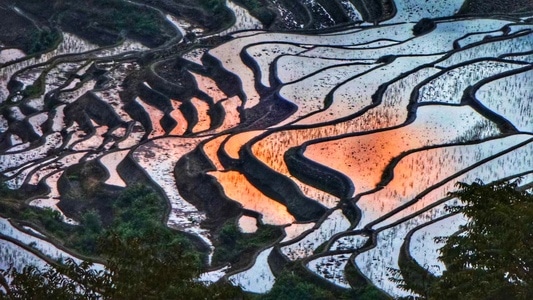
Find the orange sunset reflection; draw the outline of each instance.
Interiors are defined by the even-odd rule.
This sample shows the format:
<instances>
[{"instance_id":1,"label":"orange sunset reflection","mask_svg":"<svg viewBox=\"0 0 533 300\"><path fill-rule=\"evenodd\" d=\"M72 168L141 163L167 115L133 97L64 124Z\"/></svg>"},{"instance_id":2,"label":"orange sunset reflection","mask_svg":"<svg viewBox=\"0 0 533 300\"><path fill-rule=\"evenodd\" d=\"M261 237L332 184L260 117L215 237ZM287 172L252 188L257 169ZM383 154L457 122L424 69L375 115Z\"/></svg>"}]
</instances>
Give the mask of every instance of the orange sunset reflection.
<instances>
[{"instance_id":1,"label":"orange sunset reflection","mask_svg":"<svg viewBox=\"0 0 533 300\"><path fill-rule=\"evenodd\" d=\"M385 168L393 158L406 151L428 146L448 143L460 137L466 132L484 119L470 108L446 107L420 107L421 115L414 123L395 129L357 136L353 136L309 145L304 154L307 158L341 172L350 178L354 184L358 194L378 186ZM406 179L416 166L408 166L413 169L406 170ZM397 181L394 183L403 186L405 182ZM397 172L403 171L399 168Z\"/></svg>"},{"instance_id":2,"label":"orange sunset reflection","mask_svg":"<svg viewBox=\"0 0 533 300\"><path fill-rule=\"evenodd\" d=\"M251 184L247 180L244 175L235 171L230 171L226 172L208 172L207 174L215 177L222 186L227 197L240 203L244 208L258 212L263 215L262 219L264 223L275 225L283 225L291 223L295 221L292 215L288 213L286 207L265 195Z\"/></svg>"}]
</instances>

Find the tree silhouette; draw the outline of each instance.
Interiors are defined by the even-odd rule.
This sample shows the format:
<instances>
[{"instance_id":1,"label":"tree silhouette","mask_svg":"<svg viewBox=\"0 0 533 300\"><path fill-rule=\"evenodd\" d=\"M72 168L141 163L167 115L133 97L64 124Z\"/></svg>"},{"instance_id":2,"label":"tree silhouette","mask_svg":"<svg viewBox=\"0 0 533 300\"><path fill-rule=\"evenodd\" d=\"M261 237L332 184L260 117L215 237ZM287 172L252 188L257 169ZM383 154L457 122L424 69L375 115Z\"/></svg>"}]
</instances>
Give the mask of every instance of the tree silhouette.
<instances>
[{"instance_id":1,"label":"tree silhouette","mask_svg":"<svg viewBox=\"0 0 533 300\"><path fill-rule=\"evenodd\" d=\"M480 180L471 184L458 183L459 191L450 194L462 200L462 205L447 207L450 212L461 212L469 219L468 223L461 227L461 232L448 238L440 238L445 244L441 249L441 258L446 265L447 269L441 277L437 278L430 291L430 299L533 299L533 273L530 268L533 264L533 195L529 189L520 188L518 180L513 182L489 184L485 186Z\"/></svg>"},{"instance_id":2,"label":"tree silhouette","mask_svg":"<svg viewBox=\"0 0 533 300\"><path fill-rule=\"evenodd\" d=\"M51 266L42 270L32 266L25 267L21 272L12 267L1 274L12 281L6 286L4 294L0 289L0 299L144 299L243 299L244 296L240 288L224 283L207 285L196 280L199 273L194 260L190 258L179 243L161 244L161 237L155 233L151 235L124 239L114 233L110 233L101 243L101 247L105 247L102 252L107 258L105 270L94 270L91 263L85 262L78 264L69 258L63 265Z\"/></svg>"}]
</instances>

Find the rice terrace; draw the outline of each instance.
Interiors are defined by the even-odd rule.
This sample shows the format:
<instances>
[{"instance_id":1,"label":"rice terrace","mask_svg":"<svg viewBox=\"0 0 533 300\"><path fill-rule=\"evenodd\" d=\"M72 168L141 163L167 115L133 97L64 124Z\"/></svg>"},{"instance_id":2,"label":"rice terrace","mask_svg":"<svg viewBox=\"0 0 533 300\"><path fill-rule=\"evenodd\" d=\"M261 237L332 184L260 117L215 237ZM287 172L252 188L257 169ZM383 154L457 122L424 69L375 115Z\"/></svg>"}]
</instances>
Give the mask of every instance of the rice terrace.
<instances>
[{"instance_id":1,"label":"rice terrace","mask_svg":"<svg viewBox=\"0 0 533 300\"><path fill-rule=\"evenodd\" d=\"M484 187L507 194L510 205L493 207L488 219L507 228L495 236L517 240L500 244L487 239L495 253L470 257L504 261L506 257L531 251L533 240L533 1L524 0L226 0L1 0L0 5L0 299L41 299L40 288L52 299L304 299L454 299L440 298L436 282L457 267L443 256L445 241L479 241L464 234L482 221L469 222L482 211L468 210L465 198L486 199ZM526 299L533 295L530 254L511 269L499 270L506 277L501 287L479 281L479 287L494 298L444 287L460 299ZM24 283L41 281L52 285L29 289ZM509 222L501 220L506 208L512 208ZM474 271L476 264L467 262L462 268Z\"/></svg>"}]
</instances>

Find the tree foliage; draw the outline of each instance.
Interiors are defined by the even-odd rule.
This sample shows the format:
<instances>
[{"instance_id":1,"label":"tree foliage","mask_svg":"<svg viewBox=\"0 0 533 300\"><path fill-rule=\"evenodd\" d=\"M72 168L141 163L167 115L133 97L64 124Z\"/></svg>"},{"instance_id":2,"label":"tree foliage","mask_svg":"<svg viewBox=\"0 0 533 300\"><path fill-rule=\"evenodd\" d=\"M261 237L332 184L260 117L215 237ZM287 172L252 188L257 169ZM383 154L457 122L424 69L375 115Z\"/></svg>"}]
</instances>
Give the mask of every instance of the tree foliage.
<instances>
[{"instance_id":1,"label":"tree foliage","mask_svg":"<svg viewBox=\"0 0 533 300\"><path fill-rule=\"evenodd\" d=\"M187 238L178 232L170 229L163 222L164 208L165 202L147 186L137 185L124 190L112 205L114 218L113 222L108 227L104 227L96 210L88 210L82 215L81 225L72 240L84 247L95 247L94 253L106 261L104 270L96 270L87 262L77 263L71 260L43 269L32 266L28 266L21 270L13 268L0 272L0 280L4 277L12 280L8 285L4 284L5 293L0 288L0 299L239 299L243 297L241 290L226 283L216 284L208 286L196 280L203 266L201 255ZM56 211L44 211L53 215L44 219L54 224L60 222L61 216Z\"/></svg>"},{"instance_id":2,"label":"tree foliage","mask_svg":"<svg viewBox=\"0 0 533 300\"><path fill-rule=\"evenodd\" d=\"M289 271L283 273L278 277L276 279L276 283L270 292L259 298L263 300L290 300L299 299L303 300L305 299L309 300L314 299L337 299L332 292L319 287L311 283L304 281L299 277Z\"/></svg>"},{"instance_id":3,"label":"tree foliage","mask_svg":"<svg viewBox=\"0 0 533 300\"><path fill-rule=\"evenodd\" d=\"M27 42L24 49L27 54L33 54L45 51L52 48L54 44L59 43L60 39L61 39L61 35L60 31L56 28L50 29L37 30L33 32L30 38Z\"/></svg>"},{"instance_id":4,"label":"tree foliage","mask_svg":"<svg viewBox=\"0 0 533 300\"><path fill-rule=\"evenodd\" d=\"M102 277L103 273L94 270L90 268L91 264L87 263L76 264L72 259L67 259L64 265L59 266L56 268L49 267L43 270L31 265L24 268L20 272L12 267L7 270L2 272L2 275L11 280L10 284L5 286L6 293L0 292L0 299L54 299L58 300L83 299L98 299L99 295L96 291L108 284ZM80 285L80 283L85 283L89 286Z\"/></svg>"},{"instance_id":5,"label":"tree foliage","mask_svg":"<svg viewBox=\"0 0 533 300\"><path fill-rule=\"evenodd\" d=\"M243 233L237 225L234 219L230 219L221 229L218 238L215 251L213 255L213 262L218 263L223 263L228 262L234 264L238 263L245 256L250 257L261 248L273 242L279 237L281 233L278 227L270 225L260 225L258 229L255 233Z\"/></svg>"},{"instance_id":6,"label":"tree foliage","mask_svg":"<svg viewBox=\"0 0 533 300\"><path fill-rule=\"evenodd\" d=\"M416 299L511 299L533 299L533 278L530 269L533 264L533 197L531 190L519 186L520 180L512 182L503 182L486 185L479 181L469 184L457 182L458 191L448 194L461 200L461 204L446 207L447 212L464 214L469 220L457 233L449 237L440 237L435 240L445 245L440 249L440 258L447 266L441 277L435 277L427 270L414 270L401 264L399 269L389 269L391 279L401 288L419 295Z\"/></svg>"},{"instance_id":7,"label":"tree foliage","mask_svg":"<svg viewBox=\"0 0 533 300\"><path fill-rule=\"evenodd\" d=\"M462 205L448 207L449 212L462 212L470 221L462 227L460 233L447 238L439 239L446 244L441 249L441 258L446 265L447 269L435 282L432 286L429 294L431 299L533 299L533 273L530 268L533 264L533 208L533 194L526 189L521 189L518 181L485 185L480 181L470 184L458 183L459 191L450 194L462 200Z\"/></svg>"},{"instance_id":8,"label":"tree foliage","mask_svg":"<svg viewBox=\"0 0 533 300\"><path fill-rule=\"evenodd\" d=\"M76 263L72 260L67 260L65 264L53 267L49 267L42 270L33 266L27 266L21 271L11 268L2 272L3 277L12 279L3 295L0 289L0 299L242 299L243 295L240 289L232 286L228 283L215 284L208 286L196 280L199 273L195 260L190 258L188 253L180 244L173 241L169 244L162 244L162 238L157 235L148 235L140 237L122 238L117 234L111 232L105 239L101 240L101 248L107 259L105 270L95 270L89 262Z\"/></svg>"}]
</instances>

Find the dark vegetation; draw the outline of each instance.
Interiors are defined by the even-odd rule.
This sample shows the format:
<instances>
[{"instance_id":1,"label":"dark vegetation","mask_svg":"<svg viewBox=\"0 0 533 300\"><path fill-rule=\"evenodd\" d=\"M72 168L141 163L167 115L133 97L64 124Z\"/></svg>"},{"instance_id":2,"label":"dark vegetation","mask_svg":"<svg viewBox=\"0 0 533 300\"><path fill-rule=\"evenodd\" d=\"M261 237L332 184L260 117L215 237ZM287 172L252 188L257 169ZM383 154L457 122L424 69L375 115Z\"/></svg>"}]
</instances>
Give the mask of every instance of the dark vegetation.
<instances>
[{"instance_id":1,"label":"dark vegetation","mask_svg":"<svg viewBox=\"0 0 533 300\"><path fill-rule=\"evenodd\" d=\"M50 26L59 27L65 31L74 33L95 43L102 45L115 43L120 37L127 36L140 41L147 46L157 46L162 44L167 40L175 35L174 29L163 18L157 11L141 6L118 0L98 0L86 1L58 0L50 2L36 1L26 1L12 0L13 3L32 16L43 26Z\"/></svg>"},{"instance_id":2,"label":"dark vegetation","mask_svg":"<svg viewBox=\"0 0 533 300\"><path fill-rule=\"evenodd\" d=\"M227 26L229 26L232 19L231 11L227 9L223 0L177 0L173 1L163 0L138 0L135 2L146 4L172 14L177 17L185 19L193 24L207 29L207 31L216 31Z\"/></svg>"},{"instance_id":3,"label":"dark vegetation","mask_svg":"<svg viewBox=\"0 0 533 300\"><path fill-rule=\"evenodd\" d=\"M54 48L61 41L61 32L56 28L51 28L46 26L42 27L37 27L26 19L12 10L0 8L0 12L2 15L0 22L0 28L2 28L0 35L0 39L6 46L18 48L30 55Z\"/></svg>"},{"instance_id":4,"label":"dark vegetation","mask_svg":"<svg viewBox=\"0 0 533 300\"><path fill-rule=\"evenodd\" d=\"M271 7L271 1L259 0L236 0L235 2L244 7L255 17L267 28L271 26L275 20L277 16L274 9Z\"/></svg>"},{"instance_id":5,"label":"dark vegetation","mask_svg":"<svg viewBox=\"0 0 533 300\"><path fill-rule=\"evenodd\" d=\"M62 221L62 217L59 212L48 209L43 209L27 205L24 202L24 197L28 195L21 195L19 191L15 191L8 188L4 182L0 182L0 214L4 217L19 220L23 223L27 224L31 224L39 228L51 233L56 237L64 237L72 232L72 227Z\"/></svg>"},{"instance_id":6,"label":"dark vegetation","mask_svg":"<svg viewBox=\"0 0 533 300\"><path fill-rule=\"evenodd\" d=\"M48 29L33 31L32 35L29 38L26 45L24 45L24 52L28 54L32 54L42 52L48 49L52 48L59 42L61 38L61 34L58 29L54 28L55 29Z\"/></svg>"},{"instance_id":7,"label":"dark vegetation","mask_svg":"<svg viewBox=\"0 0 533 300\"><path fill-rule=\"evenodd\" d=\"M94 209L87 209L81 213L80 226L73 226L63 223L61 215L55 211L30 207L15 210L1 209L16 218L52 235L55 239L64 240L64 245L83 253L105 259L106 271L99 273L89 269L90 262L78 265L71 261L60 262L53 268L42 270L29 266L20 272L14 269L4 271L2 275L12 277L14 282L6 289L8 294L0 295L0 299L95 299L98 293L106 299L175 299L184 297L188 299L229 299L242 298L240 289L227 284L219 284L208 287L195 280L201 271L203 264L201 253L186 236L169 228L162 222L167 204L148 187L137 185L121 191L115 200L110 199L112 214L111 220L106 220L107 225L103 223L100 213ZM10 198L2 197L3 207ZM77 179L72 175L72 182ZM82 288L76 288L81 284Z\"/></svg>"},{"instance_id":8,"label":"dark vegetation","mask_svg":"<svg viewBox=\"0 0 533 300\"><path fill-rule=\"evenodd\" d=\"M317 286L312 283L304 281L298 276L290 271L286 271L276 278L276 283L268 295L265 295L258 298L262 300L288 300L299 299L303 300L320 299L338 299L334 293L323 288Z\"/></svg>"},{"instance_id":9,"label":"dark vegetation","mask_svg":"<svg viewBox=\"0 0 533 300\"><path fill-rule=\"evenodd\" d=\"M30 54L37 52L39 52L34 50L41 50L53 46L53 43L49 44L50 40L56 41L58 40L53 39L52 32L56 33L58 32L45 28L41 29L24 17L18 14L13 10L0 7L0 14L3 18L0 18L0 39L5 46L18 48L24 51L25 53Z\"/></svg>"},{"instance_id":10,"label":"dark vegetation","mask_svg":"<svg viewBox=\"0 0 533 300\"><path fill-rule=\"evenodd\" d=\"M5 182L1 181L0 184L0 195L2 195L2 198L8 199L13 198L16 193L17 192L9 188Z\"/></svg>"},{"instance_id":11,"label":"dark vegetation","mask_svg":"<svg viewBox=\"0 0 533 300\"><path fill-rule=\"evenodd\" d=\"M395 12L393 1L389 0L382 0L378 1L374 0L362 0L358 1L351 1L360 13L364 21L369 22L375 23L389 19L394 16Z\"/></svg>"},{"instance_id":12,"label":"dark vegetation","mask_svg":"<svg viewBox=\"0 0 533 300\"><path fill-rule=\"evenodd\" d=\"M205 28L209 31L214 31L229 25L232 19L231 13L221 0L203 0L199 1L185 0L177 1L155 0L133 1L137 4L121 0L97 0L85 1L63 0L46 1L30 0L9 0L7 4L12 4L24 11L24 16L17 14L14 10L7 8L0 10L7 17L0 22L1 28L11 28L12 30L1 30L0 39L6 45L23 49L28 54L37 53L51 48L60 38L59 29L75 34L99 45L111 45L126 37L139 41L145 45L151 47L160 46L177 35L177 31L157 9L188 20L197 26Z\"/></svg>"},{"instance_id":13,"label":"dark vegetation","mask_svg":"<svg viewBox=\"0 0 533 300\"><path fill-rule=\"evenodd\" d=\"M4 276L9 275L15 278L7 295L0 296L6 299L37 299L41 298L54 299L95 299L98 292L106 299L185 299L238 299L244 297L239 289L222 283L207 287L192 280L198 275L201 265L201 260L198 253L184 237L166 227L161 221L161 200L146 186L136 186L122 191L112 205L113 221L110 225L104 225L98 212L93 209L87 209L80 217L80 226L73 227L62 222L60 214L49 209L43 210L29 206L20 217L67 241L68 246L88 254L97 255L106 259L107 273L97 273L89 269L89 264L78 265L69 260L55 269L40 270L30 266L19 272L13 269L4 272ZM279 238L281 231L278 227L265 225L260 226L257 232L252 234L241 233L233 218L223 226L218 234L218 244L213 261L230 262L239 265L250 262L254 254L261 248ZM276 285L272 292L264 296L258 296L259 299L287 299L291 296L301 299L337 299L337 295L310 281L306 281L288 271L276 280ZM76 181L78 177L71 174L70 181ZM61 277L60 274L66 274L70 279ZM80 284L84 285L82 289L75 288ZM350 299L350 295L346 294L343 298Z\"/></svg>"},{"instance_id":14,"label":"dark vegetation","mask_svg":"<svg viewBox=\"0 0 533 300\"><path fill-rule=\"evenodd\" d=\"M307 274L298 266L287 267L277 279L273 290L268 294L259 296L243 295L240 289L221 283L208 287L191 280L197 276L202 265L199 254L187 239L165 226L160 220L165 203L147 186L135 186L123 190L112 204L113 218L103 220L100 213L94 208L86 207L80 218L80 226L71 226L62 222L60 214L49 209L43 210L32 207L16 211L24 214L18 218L27 221L46 232L66 241L66 245L86 254L96 255L106 260L107 273L97 273L89 269L89 263L78 265L68 260L54 269L40 270L30 266L19 272L13 269L4 272L3 276L10 275L14 280L7 295L0 296L6 299L94 299L97 292L107 299L237 299L248 297L260 299L354 299L387 299L379 291L369 287L348 291L332 291ZM229 219L217 234L217 248L213 258L213 263L231 262L237 267L251 262L254 254L260 249L279 238L282 230L276 226L260 225L257 232L252 234L241 233L233 219ZM71 171L68 176L70 181L74 182L86 177ZM90 186L87 182L78 184L84 185L86 190L95 189L96 185ZM70 280L59 275L66 274ZM81 283L84 288L76 288Z\"/></svg>"},{"instance_id":15,"label":"dark vegetation","mask_svg":"<svg viewBox=\"0 0 533 300\"><path fill-rule=\"evenodd\" d=\"M213 255L213 264L217 264L229 262L236 268L245 266L253 261L254 254L267 245L272 243L281 236L282 230L278 227L270 225L264 225L258 226L258 230L254 233L245 233L241 232L234 219L229 219L219 232L215 251Z\"/></svg>"},{"instance_id":16,"label":"dark vegetation","mask_svg":"<svg viewBox=\"0 0 533 300\"><path fill-rule=\"evenodd\" d=\"M312 300L316 299L327 300L341 299L376 300L386 300L391 299L382 292L373 286L366 284L363 286L349 290L337 288L332 288L332 285L321 280L319 280L301 265L298 262L289 264L281 273L276 276L275 284L269 293L258 297L261 300L291 300L295 299Z\"/></svg>"},{"instance_id":17,"label":"dark vegetation","mask_svg":"<svg viewBox=\"0 0 533 300\"><path fill-rule=\"evenodd\" d=\"M318 3L327 11L328 11L330 16L333 20L335 24L340 24L350 22L351 20L346 14L343 7L340 3L340 1L321 0L317 0Z\"/></svg>"},{"instance_id":18,"label":"dark vegetation","mask_svg":"<svg viewBox=\"0 0 533 300\"><path fill-rule=\"evenodd\" d=\"M437 240L445 244L441 249L441 258L447 267L440 278L422 274L423 267L418 269L419 275L414 277L403 273L407 270L400 269L404 278L417 278L419 280L400 282L400 286L422 295L424 299L533 299L533 276L529 268L533 265L533 199L532 191L518 187L519 181L484 185L481 181L470 184L458 183L460 190L450 194L463 200L463 205L446 208L453 213L461 212L471 220L457 234Z\"/></svg>"},{"instance_id":19,"label":"dark vegetation","mask_svg":"<svg viewBox=\"0 0 533 300\"><path fill-rule=\"evenodd\" d=\"M194 279L199 275L195 260L190 257L190 252L184 250L181 243L166 239L166 235L148 231L135 238L123 237L116 233L111 233L102 239L100 248L107 259L105 271L96 271L89 268L91 264L83 262L79 265L70 260L56 268L41 270L31 266L26 267L20 272L14 269L2 272L4 276L10 276L14 279L9 286L5 286L6 294L0 293L0 299L243 299L242 290L227 283L216 284L208 286Z\"/></svg>"},{"instance_id":20,"label":"dark vegetation","mask_svg":"<svg viewBox=\"0 0 533 300\"><path fill-rule=\"evenodd\" d=\"M95 164L86 164L69 169L58 185L60 190L64 190L63 197L59 205L66 214L80 220L82 224L75 234L66 239L68 246L88 254L99 254L96 250L97 242L102 236L106 236L110 232L114 232L123 238L137 238L150 234L157 234L162 236L166 242L180 242L186 251L193 252L197 250L184 235L167 227L164 223L166 216L168 203L149 187L142 185L133 186L125 189L117 189L103 184L101 180L103 171ZM195 261L200 265L199 252Z\"/></svg>"},{"instance_id":21,"label":"dark vegetation","mask_svg":"<svg viewBox=\"0 0 533 300\"><path fill-rule=\"evenodd\" d=\"M189 261L194 262L197 268L202 267L204 259L200 248L183 233L168 228L165 223L168 207L168 203L151 188L146 185L133 185L127 188L114 187L103 184L103 169L93 162L73 166L66 171L58 182L58 188L63 196L58 204L67 216L79 221L81 226L74 226L64 223L61 216L58 212L48 209L42 209L25 204L23 199L29 195L20 195L16 192L9 189L3 183L0 187L1 195L0 199L1 211L6 217L21 221L44 232L61 245L82 254L94 257L100 257L104 254L98 246L98 242L112 234L116 235L121 239L137 239L156 234L160 239L159 244L180 244L183 250L190 256Z\"/></svg>"},{"instance_id":22,"label":"dark vegetation","mask_svg":"<svg viewBox=\"0 0 533 300\"><path fill-rule=\"evenodd\" d=\"M9 209L6 198L1 199L7 216L19 220L47 232L55 239L62 241L63 246L73 249L82 254L93 256L102 256L101 250L98 246L99 241L112 233L123 239L135 239L154 234L160 236L162 243L178 243L182 245L183 249L193 256L198 268L202 263L201 255L187 237L182 234L167 227L163 222L166 203L149 188L145 186L137 185L123 190L115 196L114 200L109 199L108 214L103 214L96 209L106 209L98 206L84 208L79 213L80 226L74 226L64 223L60 214L50 209L43 209L25 205Z\"/></svg>"},{"instance_id":23,"label":"dark vegetation","mask_svg":"<svg viewBox=\"0 0 533 300\"><path fill-rule=\"evenodd\" d=\"M175 1L163 0L138 0L131 2L120 0L92 0L88 1L56 0L46 2L35 0L7 0L7 7L1 9L6 18L0 21L0 27L13 29L0 33L0 40L8 46L22 49L28 54L39 53L53 48L60 40L60 30L72 33L98 45L111 45L126 37L139 41L149 47L161 46L180 34L166 19L164 15L168 13L173 15L209 32L219 31L230 26L234 18L223 0L179 0ZM237 3L245 8L267 28L278 30L290 28L314 28L325 21L321 15L311 9L308 4L298 1L281 0L276 3L266 0L236 0ZM352 1L361 12L365 21L377 22L390 18L395 11L391 0L371 1ZM335 24L345 23L350 21L341 5L336 1L320 1L319 2L333 19ZM286 10L291 12L290 20L282 20L280 10ZM15 12L11 5L21 8L22 14ZM192 32L186 40L194 40L195 36Z\"/></svg>"},{"instance_id":24,"label":"dark vegetation","mask_svg":"<svg viewBox=\"0 0 533 300\"><path fill-rule=\"evenodd\" d=\"M530 14L533 10L533 2L529 0L517 0L497 1L475 0L466 0L463 4L458 13L460 15L483 15L487 16L496 15L507 15L511 14L524 15Z\"/></svg>"}]
</instances>

